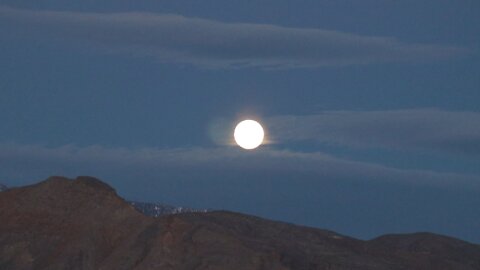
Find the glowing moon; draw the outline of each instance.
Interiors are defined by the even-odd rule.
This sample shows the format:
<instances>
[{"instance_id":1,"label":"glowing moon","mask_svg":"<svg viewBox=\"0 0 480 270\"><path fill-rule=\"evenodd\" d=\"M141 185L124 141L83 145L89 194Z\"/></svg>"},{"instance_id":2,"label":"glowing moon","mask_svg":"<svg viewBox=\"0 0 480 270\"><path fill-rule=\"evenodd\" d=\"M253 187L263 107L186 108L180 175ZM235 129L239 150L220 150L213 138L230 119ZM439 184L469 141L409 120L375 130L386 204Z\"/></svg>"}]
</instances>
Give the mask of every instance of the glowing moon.
<instances>
[{"instance_id":1,"label":"glowing moon","mask_svg":"<svg viewBox=\"0 0 480 270\"><path fill-rule=\"evenodd\" d=\"M264 131L261 125L257 122L253 120L245 120L238 123L234 131L234 138L237 144L241 147L248 150L254 149L261 145L263 141L264 137Z\"/></svg>"}]
</instances>

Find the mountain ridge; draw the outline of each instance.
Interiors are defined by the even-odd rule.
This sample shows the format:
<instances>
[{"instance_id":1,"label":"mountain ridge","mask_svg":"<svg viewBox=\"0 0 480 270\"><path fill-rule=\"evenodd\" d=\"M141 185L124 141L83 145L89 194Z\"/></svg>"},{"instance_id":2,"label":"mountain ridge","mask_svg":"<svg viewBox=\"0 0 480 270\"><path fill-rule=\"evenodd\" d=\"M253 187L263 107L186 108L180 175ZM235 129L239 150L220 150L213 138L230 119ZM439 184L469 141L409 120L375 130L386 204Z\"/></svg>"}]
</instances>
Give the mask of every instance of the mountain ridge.
<instances>
[{"instance_id":1,"label":"mountain ridge","mask_svg":"<svg viewBox=\"0 0 480 270\"><path fill-rule=\"evenodd\" d=\"M129 201L127 202L135 208L135 209L148 216L154 217L158 217L171 214L176 214L190 212L206 212L212 210L204 209L196 209L185 207L174 206L161 203L153 203L134 201Z\"/></svg>"},{"instance_id":2,"label":"mountain ridge","mask_svg":"<svg viewBox=\"0 0 480 270\"><path fill-rule=\"evenodd\" d=\"M449 237L428 233L384 235L368 241L360 240L331 231L268 220L258 217L226 211L194 212L175 214L155 218L144 215L117 194L113 188L93 177L78 177L74 180L62 177L51 177L45 181L29 186L10 189L0 194L0 269L170 269L174 270L205 269L217 270L258 269L280 270L313 269L345 270L350 269L394 270L419 269L461 269L469 270L480 269L480 246Z\"/></svg>"},{"instance_id":3,"label":"mountain ridge","mask_svg":"<svg viewBox=\"0 0 480 270\"><path fill-rule=\"evenodd\" d=\"M186 207L167 205L169 204L148 202L132 201L131 200L127 202L134 207L138 211L148 216L154 217L158 217L171 214L175 214L189 212L203 212L212 211L209 209L197 209ZM92 177L84 176L78 176L76 181L82 182L87 185L94 186L105 187L107 190L114 191L111 187L100 181ZM51 176L44 181L55 181L60 180L65 177L57 176ZM0 192L5 191L9 189L6 185L0 183Z\"/></svg>"}]
</instances>

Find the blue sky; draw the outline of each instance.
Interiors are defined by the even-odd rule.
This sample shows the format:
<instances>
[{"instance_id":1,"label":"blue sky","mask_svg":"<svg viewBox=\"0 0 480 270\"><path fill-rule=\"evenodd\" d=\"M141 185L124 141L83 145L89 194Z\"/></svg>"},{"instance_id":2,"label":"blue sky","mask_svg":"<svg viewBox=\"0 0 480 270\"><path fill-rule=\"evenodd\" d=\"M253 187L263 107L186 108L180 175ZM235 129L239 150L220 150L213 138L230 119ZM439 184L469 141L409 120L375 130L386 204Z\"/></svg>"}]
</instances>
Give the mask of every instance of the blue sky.
<instances>
[{"instance_id":1,"label":"blue sky","mask_svg":"<svg viewBox=\"0 0 480 270\"><path fill-rule=\"evenodd\" d=\"M476 1L224 1L18 1L0 1L0 182L13 186L33 183L52 175L93 175L111 184L125 198L147 201L157 201L192 207L235 210L274 219L324 228L365 239L385 233L432 231L480 243L480 64L478 52L480 41L480 4ZM268 143L256 151L246 152L231 144L233 125L245 117L259 120L267 130Z\"/></svg>"}]
</instances>

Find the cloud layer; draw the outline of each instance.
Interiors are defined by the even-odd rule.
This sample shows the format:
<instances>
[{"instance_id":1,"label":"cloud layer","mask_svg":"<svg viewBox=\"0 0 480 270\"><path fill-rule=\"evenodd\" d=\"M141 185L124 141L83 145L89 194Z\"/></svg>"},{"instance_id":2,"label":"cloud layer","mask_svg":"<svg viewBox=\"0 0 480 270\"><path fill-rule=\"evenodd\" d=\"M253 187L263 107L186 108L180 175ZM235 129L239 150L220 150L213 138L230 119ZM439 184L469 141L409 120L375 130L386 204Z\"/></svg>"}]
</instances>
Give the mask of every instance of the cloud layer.
<instances>
[{"instance_id":1,"label":"cloud layer","mask_svg":"<svg viewBox=\"0 0 480 270\"><path fill-rule=\"evenodd\" d=\"M21 167L26 175L30 170L33 175L39 175L39 171L47 175L58 174L74 175L90 173L94 175L105 175L105 171L110 175L121 175L127 171L139 171L145 176L154 177L164 170L183 172L188 170L190 177L202 179L202 174L209 175L213 172L220 174L227 172L245 173L259 172L269 178L276 175L280 180L285 173L296 175L307 174L311 175L312 180L333 181L369 181L388 182L441 187L468 189L480 189L480 182L478 176L453 173L441 173L423 170L403 170L365 162L361 162L342 159L323 153L303 153L275 150L266 148L252 152L239 150L235 148L227 147L208 149L202 148L165 150L153 148L136 149L116 148L107 148L99 146L79 147L68 145L62 147L52 148L32 145L0 144L0 161L7 167L3 168L3 174L8 173L8 167L12 168L12 172L18 172Z\"/></svg>"},{"instance_id":2,"label":"cloud layer","mask_svg":"<svg viewBox=\"0 0 480 270\"><path fill-rule=\"evenodd\" d=\"M448 46L405 43L389 37L373 37L322 29L292 28L275 25L243 23L226 23L217 21L179 16L148 13L89 13L54 11L31 11L0 7L0 23L9 23L15 29L21 29L34 32L48 38L85 41L111 51L121 51L133 54L151 55L165 62L187 63L205 67L237 68L244 67L283 68L335 66L384 62L403 62L439 59L465 53L464 49Z\"/></svg>"},{"instance_id":3,"label":"cloud layer","mask_svg":"<svg viewBox=\"0 0 480 270\"><path fill-rule=\"evenodd\" d=\"M274 140L283 143L290 141L312 140L324 143L330 143L358 147L376 147L407 150L426 150L444 153L452 153L465 155L473 157L480 157L480 112L457 112L432 109L410 109L408 110L373 111L328 111L320 114L303 116L281 116L268 119L270 133L275 134Z\"/></svg>"}]
</instances>

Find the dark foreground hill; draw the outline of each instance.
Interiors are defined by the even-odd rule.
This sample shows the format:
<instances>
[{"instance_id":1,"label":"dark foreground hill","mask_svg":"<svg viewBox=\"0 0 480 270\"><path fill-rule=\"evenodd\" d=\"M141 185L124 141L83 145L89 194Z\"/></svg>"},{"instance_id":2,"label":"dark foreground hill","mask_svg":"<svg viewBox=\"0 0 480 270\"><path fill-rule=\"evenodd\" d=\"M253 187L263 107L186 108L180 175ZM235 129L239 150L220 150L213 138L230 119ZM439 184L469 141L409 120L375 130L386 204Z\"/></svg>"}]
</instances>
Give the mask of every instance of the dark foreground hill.
<instances>
[{"instance_id":1,"label":"dark foreground hill","mask_svg":"<svg viewBox=\"0 0 480 270\"><path fill-rule=\"evenodd\" d=\"M407 270L480 269L480 246L448 237L425 233L402 235L386 235L370 241L363 241L340 235L333 232L293 225L230 212L185 213L154 218L143 215L117 195L112 188L96 179L88 177L80 177L74 180L58 177L53 177L41 183L26 187L10 189L0 193L0 269L95 269L230 270L342 269L362 269L369 270L392 269Z\"/></svg>"}]
</instances>

